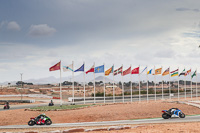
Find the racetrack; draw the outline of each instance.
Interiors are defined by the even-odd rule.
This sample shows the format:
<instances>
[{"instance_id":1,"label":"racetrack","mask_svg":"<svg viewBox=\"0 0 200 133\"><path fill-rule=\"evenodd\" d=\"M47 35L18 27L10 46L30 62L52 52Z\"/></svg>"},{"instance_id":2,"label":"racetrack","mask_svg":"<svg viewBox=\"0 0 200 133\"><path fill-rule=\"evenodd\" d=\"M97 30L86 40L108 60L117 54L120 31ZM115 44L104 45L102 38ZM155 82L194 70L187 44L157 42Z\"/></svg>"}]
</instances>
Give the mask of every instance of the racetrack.
<instances>
[{"instance_id":1,"label":"racetrack","mask_svg":"<svg viewBox=\"0 0 200 133\"><path fill-rule=\"evenodd\" d=\"M150 124L157 123L172 123L195 122L199 122L200 120L200 115L196 115L192 116L187 116L184 118L173 118L169 119L157 118L145 119L129 120L111 121L95 122L91 122L73 123L65 123L53 124L48 126L44 125L40 126L40 125L35 126L21 125L16 125L0 126L0 129L19 129L36 128L54 127L76 127L93 126L102 126L117 125L134 124L143 124L152 123Z\"/></svg>"}]
</instances>

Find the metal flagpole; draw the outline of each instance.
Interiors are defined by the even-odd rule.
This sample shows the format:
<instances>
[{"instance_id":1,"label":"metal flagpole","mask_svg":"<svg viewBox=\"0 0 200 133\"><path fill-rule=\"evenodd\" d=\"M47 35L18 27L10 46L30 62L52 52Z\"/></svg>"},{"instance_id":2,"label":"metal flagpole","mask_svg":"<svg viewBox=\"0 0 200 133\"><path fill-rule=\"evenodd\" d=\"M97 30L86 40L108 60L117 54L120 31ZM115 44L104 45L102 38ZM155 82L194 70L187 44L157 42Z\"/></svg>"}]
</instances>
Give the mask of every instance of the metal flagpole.
<instances>
[{"instance_id":1,"label":"metal flagpole","mask_svg":"<svg viewBox=\"0 0 200 133\"><path fill-rule=\"evenodd\" d=\"M164 99L163 96L163 76L162 74L163 70L162 72L163 69L161 69L162 82L162 101ZM162 68L162 66L160 67Z\"/></svg>"},{"instance_id":2,"label":"metal flagpole","mask_svg":"<svg viewBox=\"0 0 200 133\"><path fill-rule=\"evenodd\" d=\"M75 99L74 92L74 62L72 60L72 71L73 69L72 73L73 83L73 105L75 101L74 97Z\"/></svg>"},{"instance_id":3,"label":"metal flagpole","mask_svg":"<svg viewBox=\"0 0 200 133\"><path fill-rule=\"evenodd\" d=\"M147 85L147 103L150 100L148 99L148 74L147 73L148 72L148 68L146 69L146 78L147 78L147 84L146 84ZM147 66L146 66L147 67Z\"/></svg>"},{"instance_id":4,"label":"metal flagpole","mask_svg":"<svg viewBox=\"0 0 200 133\"><path fill-rule=\"evenodd\" d=\"M95 95L96 97L95 90L95 61L94 63L94 103L96 103L96 102Z\"/></svg>"},{"instance_id":5,"label":"metal flagpole","mask_svg":"<svg viewBox=\"0 0 200 133\"><path fill-rule=\"evenodd\" d=\"M196 101L198 96L197 89L197 67L196 69Z\"/></svg>"},{"instance_id":6,"label":"metal flagpole","mask_svg":"<svg viewBox=\"0 0 200 133\"><path fill-rule=\"evenodd\" d=\"M140 73L138 74L139 82L139 103L141 101L141 97L140 86ZM139 67L140 69L140 64Z\"/></svg>"},{"instance_id":7,"label":"metal flagpole","mask_svg":"<svg viewBox=\"0 0 200 133\"><path fill-rule=\"evenodd\" d=\"M122 66L122 74L121 72L122 80L122 85L123 97L123 103L124 101L124 91L123 78L123 63Z\"/></svg>"},{"instance_id":8,"label":"metal flagpole","mask_svg":"<svg viewBox=\"0 0 200 133\"><path fill-rule=\"evenodd\" d=\"M171 77L170 79L171 75L170 68L169 66L169 97L171 100L171 88L170 83Z\"/></svg>"},{"instance_id":9,"label":"metal flagpole","mask_svg":"<svg viewBox=\"0 0 200 133\"><path fill-rule=\"evenodd\" d=\"M60 104L62 107L62 91L61 78L61 59L60 61Z\"/></svg>"},{"instance_id":10,"label":"metal flagpole","mask_svg":"<svg viewBox=\"0 0 200 133\"><path fill-rule=\"evenodd\" d=\"M83 73L84 79L84 105L85 103L85 92L86 94L85 89L85 62L83 63L84 65L84 69Z\"/></svg>"},{"instance_id":11,"label":"metal flagpole","mask_svg":"<svg viewBox=\"0 0 200 133\"><path fill-rule=\"evenodd\" d=\"M113 65L113 69L112 67L113 71L113 103L115 103L115 94L114 81L114 63Z\"/></svg>"},{"instance_id":12,"label":"metal flagpole","mask_svg":"<svg viewBox=\"0 0 200 133\"><path fill-rule=\"evenodd\" d=\"M185 78L184 84L185 88L185 101L186 99L186 76L184 74ZM184 67L184 69L185 69L185 68Z\"/></svg>"},{"instance_id":13,"label":"metal flagpole","mask_svg":"<svg viewBox=\"0 0 200 133\"><path fill-rule=\"evenodd\" d=\"M105 102L105 69L104 71L104 104ZM104 64L104 70L105 68L105 62Z\"/></svg>"},{"instance_id":14,"label":"metal flagpole","mask_svg":"<svg viewBox=\"0 0 200 133\"><path fill-rule=\"evenodd\" d=\"M178 102L179 100L179 66L178 68Z\"/></svg>"},{"instance_id":15,"label":"metal flagpole","mask_svg":"<svg viewBox=\"0 0 200 133\"><path fill-rule=\"evenodd\" d=\"M131 80L130 83L131 95L131 103L132 101L132 72L131 70L130 76ZM131 66L132 68L132 65Z\"/></svg>"},{"instance_id":16,"label":"metal flagpole","mask_svg":"<svg viewBox=\"0 0 200 133\"><path fill-rule=\"evenodd\" d=\"M192 99L192 80L191 73L193 72L190 72L191 84L191 101ZM191 69L190 68L190 70L191 70Z\"/></svg>"},{"instance_id":17,"label":"metal flagpole","mask_svg":"<svg viewBox=\"0 0 200 133\"><path fill-rule=\"evenodd\" d=\"M155 92L155 102L156 100L156 83L155 70L155 65L154 67L154 86L155 90L154 88Z\"/></svg>"}]
</instances>

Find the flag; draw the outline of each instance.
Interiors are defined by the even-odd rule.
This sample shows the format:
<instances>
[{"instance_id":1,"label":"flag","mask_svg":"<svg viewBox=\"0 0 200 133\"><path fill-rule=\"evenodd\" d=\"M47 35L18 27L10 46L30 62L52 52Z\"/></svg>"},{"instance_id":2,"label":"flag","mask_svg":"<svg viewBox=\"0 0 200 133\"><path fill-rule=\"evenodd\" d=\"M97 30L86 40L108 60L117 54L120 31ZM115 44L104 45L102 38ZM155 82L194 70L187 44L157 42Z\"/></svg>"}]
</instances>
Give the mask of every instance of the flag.
<instances>
[{"instance_id":1,"label":"flag","mask_svg":"<svg viewBox=\"0 0 200 133\"><path fill-rule=\"evenodd\" d=\"M74 72L83 71L84 71L84 63L81 67L74 71Z\"/></svg>"},{"instance_id":2,"label":"flag","mask_svg":"<svg viewBox=\"0 0 200 133\"><path fill-rule=\"evenodd\" d=\"M151 74L152 73L152 69L148 71L147 74Z\"/></svg>"},{"instance_id":3,"label":"flag","mask_svg":"<svg viewBox=\"0 0 200 133\"><path fill-rule=\"evenodd\" d=\"M168 75L169 73L169 68L167 69L163 72L162 76Z\"/></svg>"},{"instance_id":4,"label":"flag","mask_svg":"<svg viewBox=\"0 0 200 133\"><path fill-rule=\"evenodd\" d=\"M135 68L134 68L131 73L132 74L139 74L139 67Z\"/></svg>"},{"instance_id":5,"label":"flag","mask_svg":"<svg viewBox=\"0 0 200 133\"><path fill-rule=\"evenodd\" d=\"M155 70L155 75L157 75L161 74L162 68L159 68Z\"/></svg>"},{"instance_id":6,"label":"flag","mask_svg":"<svg viewBox=\"0 0 200 133\"><path fill-rule=\"evenodd\" d=\"M175 70L171 72L171 77L178 76L178 69Z\"/></svg>"},{"instance_id":7,"label":"flag","mask_svg":"<svg viewBox=\"0 0 200 133\"><path fill-rule=\"evenodd\" d=\"M122 75L122 71L123 67L121 65L121 67L117 69L114 71L114 75L120 74L121 73Z\"/></svg>"},{"instance_id":8,"label":"flag","mask_svg":"<svg viewBox=\"0 0 200 133\"><path fill-rule=\"evenodd\" d=\"M49 72L50 71L60 70L60 67L61 61L59 62L53 66L49 68Z\"/></svg>"},{"instance_id":9,"label":"flag","mask_svg":"<svg viewBox=\"0 0 200 133\"><path fill-rule=\"evenodd\" d=\"M104 65L100 65L102 66L95 67L95 73L104 73Z\"/></svg>"},{"instance_id":10,"label":"flag","mask_svg":"<svg viewBox=\"0 0 200 133\"><path fill-rule=\"evenodd\" d=\"M144 69L140 74L142 74L147 68L146 66Z\"/></svg>"},{"instance_id":11,"label":"flag","mask_svg":"<svg viewBox=\"0 0 200 133\"><path fill-rule=\"evenodd\" d=\"M185 68L179 75L179 76L184 75L185 75L186 71L185 73Z\"/></svg>"},{"instance_id":12,"label":"flag","mask_svg":"<svg viewBox=\"0 0 200 133\"><path fill-rule=\"evenodd\" d=\"M131 67L129 67L129 68L124 71L123 70L122 76L124 76L131 73Z\"/></svg>"},{"instance_id":13,"label":"flag","mask_svg":"<svg viewBox=\"0 0 200 133\"><path fill-rule=\"evenodd\" d=\"M63 70L64 72L69 71L73 71L73 64L72 64L68 66L63 66Z\"/></svg>"},{"instance_id":14,"label":"flag","mask_svg":"<svg viewBox=\"0 0 200 133\"><path fill-rule=\"evenodd\" d=\"M114 66L112 66L112 67L105 71L105 76L107 76L111 73L113 73Z\"/></svg>"},{"instance_id":15,"label":"flag","mask_svg":"<svg viewBox=\"0 0 200 133\"><path fill-rule=\"evenodd\" d=\"M86 73L86 74L90 72L94 72L94 64Z\"/></svg>"},{"instance_id":16,"label":"flag","mask_svg":"<svg viewBox=\"0 0 200 133\"><path fill-rule=\"evenodd\" d=\"M189 74L191 71L191 69L189 70L185 73L185 76L189 75Z\"/></svg>"},{"instance_id":17,"label":"flag","mask_svg":"<svg viewBox=\"0 0 200 133\"><path fill-rule=\"evenodd\" d=\"M191 78L194 78L192 77L196 76L196 71L192 74Z\"/></svg>"}]
</instances>

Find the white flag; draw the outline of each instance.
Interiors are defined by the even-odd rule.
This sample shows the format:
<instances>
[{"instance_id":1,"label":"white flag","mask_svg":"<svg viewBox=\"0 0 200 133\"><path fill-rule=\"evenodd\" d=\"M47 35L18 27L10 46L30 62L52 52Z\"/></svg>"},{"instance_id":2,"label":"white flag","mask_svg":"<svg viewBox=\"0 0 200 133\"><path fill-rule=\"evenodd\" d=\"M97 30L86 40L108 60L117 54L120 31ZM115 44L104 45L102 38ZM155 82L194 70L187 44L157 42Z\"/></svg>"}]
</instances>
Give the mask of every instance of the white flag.
<instances>
[{"instance_id":1,"label":"white flag","mask_svg":"<svg viewBox=\"0 0 200 133\"><path fill-rule=\"evenodd\" d=\"M64 72L69 71L73 71L73 64L72 64L68 66L63 66L63 70Z\"/></svg>"}]
</instances>

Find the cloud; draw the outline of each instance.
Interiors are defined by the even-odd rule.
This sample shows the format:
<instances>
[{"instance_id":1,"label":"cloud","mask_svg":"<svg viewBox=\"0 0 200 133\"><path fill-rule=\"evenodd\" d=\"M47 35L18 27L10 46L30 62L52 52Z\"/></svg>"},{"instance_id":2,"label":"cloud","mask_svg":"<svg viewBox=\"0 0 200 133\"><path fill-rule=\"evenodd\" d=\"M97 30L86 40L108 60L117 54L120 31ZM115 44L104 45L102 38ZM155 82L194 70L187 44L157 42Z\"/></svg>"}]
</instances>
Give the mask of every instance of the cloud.
<instances>
[{"instance_id":1,"label":"cloud","mask_svg":"<svg viewBox=\"0 0 200 133\"><path fill-rule=\"evenodd\" d=\"M199 12L199 9L194 8L196 9L194 9L186 8L180 7L182 8L176 8L176 11L190 11Z\"/></svg>"},{"instance_id":2,"label":"cloud","mask_svg":"<svg viewBox=\"0 0 200 133\"><path fill-rule=\"evenodd\" d=\"M56 31L56 29L48 26L47 24L40 24L38 25L31 25L29 31L29 35L34 36L48 36L54 34Z\"/></svg>"},{"instance_id":3,"label":"cloud","mask_svg":"<svg viewBox=\"0 0 200 133\"><path fill-rule=\"evenodd\" d=\"M14 21L12 21L8 23L7 26L8 31L9 30L16 31L20 31L21 28L20 27L18 23Z\"/></svg>"}]
</instances>

